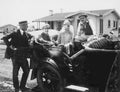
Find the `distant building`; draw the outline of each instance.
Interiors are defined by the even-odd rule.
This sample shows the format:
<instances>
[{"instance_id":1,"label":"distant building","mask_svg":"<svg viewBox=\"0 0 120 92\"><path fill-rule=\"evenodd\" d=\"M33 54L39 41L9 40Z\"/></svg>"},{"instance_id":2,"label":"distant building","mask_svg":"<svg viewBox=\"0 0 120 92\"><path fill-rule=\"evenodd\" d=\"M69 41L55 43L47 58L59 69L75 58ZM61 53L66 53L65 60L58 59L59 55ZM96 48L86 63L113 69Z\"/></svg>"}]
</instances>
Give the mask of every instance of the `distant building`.
<instances>
[{"instance_id":1,"label":"distant building","mask_svg":"<svg viewBox=\"0 0 120 92\"><path fill-rule=\"evenodd\" d=\"M0 32L4 34L6 34L11 33L17 29L17 27L13 25L9 24L7 25L3 25L5 26L0 27Z\"/></svg>"},{"instance_id":2,"label":"distant building","mask_svg":"<svg viewBox=\"0 0 120 92\"><path fill-rule=\"evenodd\" d=\"M72 13L55 13L57 14L52 14L48 16L38 19L37 19L32 22L37 22L37 26L39 30L40 26L40 22L45 22L49 24L50 24L51 28L51 29L60 30L62 26L63 21L64 21L66 16Z\"/></svg>"},{"instance_id":3,"label":"distant building","mask_svg":"<svg viewBox=\"0 0 120 92\"><path fill-rule=\"evenodd\" d=\"M120 34L120 32L118 30L120 16L119 15L115 9L103 9L105 10L101 10L85 11L72 12L66 13L56 13L42 18L34 20L33 22L37 22L38 26L39 29L40 25L40 22L45 22L49 23L52 29L59 30L61 29L63 22L65 19L69 19L70 20L72 25L73 25L75 31L75 35L76 34L79 21L79 16L82 14L86 14L88 15L88 19L91 25L94 32L94 34L98 35L101 34L107 34L111 31L114 31L115 35L119 36L117 35Z\"/></svg>"}]
</instances>

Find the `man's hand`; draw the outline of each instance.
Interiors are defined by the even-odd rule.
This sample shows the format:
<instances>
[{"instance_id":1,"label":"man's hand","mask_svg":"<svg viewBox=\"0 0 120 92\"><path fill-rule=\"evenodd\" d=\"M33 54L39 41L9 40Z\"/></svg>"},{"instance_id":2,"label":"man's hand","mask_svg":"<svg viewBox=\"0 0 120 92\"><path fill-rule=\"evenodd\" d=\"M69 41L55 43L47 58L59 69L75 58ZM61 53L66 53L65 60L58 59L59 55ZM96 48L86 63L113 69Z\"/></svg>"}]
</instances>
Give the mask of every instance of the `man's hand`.
<instances>
[{"instance_id":1,"label":"man's hand","mask_svg":"<svg viewBox=\"0 0 120 92\"><path fill-rule=\"evenodd\" d=\"M55 44L51 41L48 41L48 44Z\"/></svg>"},{"instance_id":2,"label":"man's hand","mask_svg":"<svg viewBox=\"0 0 120 92\"><path fill-rule=\"evenodd\" d=\"M8 46L13 50L17 50L18 49L12 46Z\"/></svg>"},{"instance_id":3,"label":"man's hand","mask_svg":"<svg viewBox=\"0 0 120 92\"><path fill-rule=\"evenodd\" d=\"M32 37L30 41L29 40L29 45L32 46L33 46L34 40L35 42L35 37Z\"/></svg>"}]
</instances>

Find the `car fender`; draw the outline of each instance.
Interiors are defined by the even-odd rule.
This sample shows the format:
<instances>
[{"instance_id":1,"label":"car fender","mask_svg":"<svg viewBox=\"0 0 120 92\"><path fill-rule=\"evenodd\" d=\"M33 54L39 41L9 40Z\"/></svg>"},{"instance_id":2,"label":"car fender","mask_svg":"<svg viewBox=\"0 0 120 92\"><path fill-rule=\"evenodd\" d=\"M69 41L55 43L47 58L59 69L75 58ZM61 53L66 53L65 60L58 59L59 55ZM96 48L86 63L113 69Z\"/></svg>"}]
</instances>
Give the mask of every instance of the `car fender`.
<instances>
[{"instance_id":1,"label":"car fender","mask_svg":"<svg viewBox=\"0 0 120 92\"><path fill-rule=\"evenodd\" d=\"M39 67L47 63L48 64L49 64L54 67L54 68L59 69L58 65L56 63L53 59L49 58L45 58L45 59L41 61L44 61L40 64L39 64L38 68Z\"/></svg>"}]
</instances>

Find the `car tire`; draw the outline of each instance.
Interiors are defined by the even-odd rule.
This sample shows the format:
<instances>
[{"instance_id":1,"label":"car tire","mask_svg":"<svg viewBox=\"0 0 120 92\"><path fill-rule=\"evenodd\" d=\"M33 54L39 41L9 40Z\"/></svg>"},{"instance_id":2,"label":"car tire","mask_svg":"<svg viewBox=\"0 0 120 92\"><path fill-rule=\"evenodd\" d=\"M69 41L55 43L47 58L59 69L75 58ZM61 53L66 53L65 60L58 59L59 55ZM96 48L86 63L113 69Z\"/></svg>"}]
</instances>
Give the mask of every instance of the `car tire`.
<instances>
[{"instance_id":1,"label":"car tire","mask_svg":"<svg viewBox=\"0 0 120 92\"><path fill-rule=\"evenodd\" d=\"M46 63L44 64L40 67L38 69L37 74L37 78L38 86L40 87L41 91L42 92L63 92L64 90L64 83L62 78L58 70L59 69L57 69L53 66L49 64Z\"/></svg>"}]
</instances>

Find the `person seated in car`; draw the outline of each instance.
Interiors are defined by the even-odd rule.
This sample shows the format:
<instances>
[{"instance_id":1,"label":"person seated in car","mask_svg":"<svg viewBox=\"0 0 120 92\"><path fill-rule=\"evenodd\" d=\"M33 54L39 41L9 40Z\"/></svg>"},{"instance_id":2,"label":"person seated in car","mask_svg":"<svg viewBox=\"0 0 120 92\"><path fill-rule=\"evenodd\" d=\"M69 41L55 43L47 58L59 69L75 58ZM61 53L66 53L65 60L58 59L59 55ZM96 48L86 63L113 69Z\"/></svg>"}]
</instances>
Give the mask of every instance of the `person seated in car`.
<instances>
[{"instance_id":1,"label":"person seated in car","mask_svg":"<svg viewBox=\"0 0 120 92\"><path fill-rule=\"evenodd\" d=\"M110 38L109 39L113 41L119 41L118 37L115 35L114 31L110 31L109 34Z\"/></svg>"},{"instance_id":2,"label":"person seated in car","mask_svg":"<svg viewBox=\"0 0 120 92\"><path fill-rule=\"evenodd\" d=\"M58 39L57 40L58 44L62 44L65 45L73 41L73 34L70 29L70 24L69 20L65 20L63 24L63 26L61 30L60 31L59 36L58 34Z\"/></svg>"},{"instance_id":3,"label":"person seated in car","mask_svg":"<svg viewBox=\"0 0 120 92\"><path fill-rule=\"evenodd\" d=\"M88 36L93 35L93 31L90 25L86 14L84 14L80 16L79 19L80 21L78 25L77 34L75 37L75 40L82 42L86 42L88 37Z\"/></svg>"},{"instance_id":4,"label":"person seated in car","mask_svg":"<svg viewBox=\"0 0 120 92\"><path fill-rule=\"evenodd\" d=\"M50 36L48 32L49 32L50 26L49 24L45 24L42 29L43 29L43 32L38 36L37 41L44 44L53 44Z\"/></svg>"},{"instance_id":5,"label":"person seated in car","mask_svg":"<svg viewBox=\"0 0 120 92\"><path fill-rule=\"evenodd\" d=\"M45 24L42 29L43 29L43 31L40 35L39 34L37 38L35 38L35 42L38 43L40 43L44 45L48 45L52 44L51 39L48 33L50 26L49 24ZM31 60L31 66L33 69L32 73L31 78L32 79L36 78L37 74L37 68L38 62L33 62L35 61L33 57ZM43 51L42 53L44 53ZM45 47L45 49L46 49L46 48Z\"/></svg>"},{"instance_id":6,"label":"person seated in car","mask_svg":"<svg viewBox=\"0 0 120 92\"><path fill-rule=\"evenodd\" d=\"M65 20L63 24L63 26L61 30L60 31L59 35L58 36L57 43L61 45L64 45L66 48L66 53L69 54L70 54L70 45L73 41L74 35L72 31L71 30L70 25L71 25L69 20Z\"/></svg>"}]
</instances>

